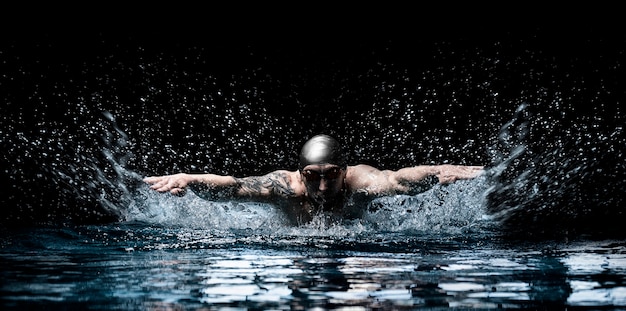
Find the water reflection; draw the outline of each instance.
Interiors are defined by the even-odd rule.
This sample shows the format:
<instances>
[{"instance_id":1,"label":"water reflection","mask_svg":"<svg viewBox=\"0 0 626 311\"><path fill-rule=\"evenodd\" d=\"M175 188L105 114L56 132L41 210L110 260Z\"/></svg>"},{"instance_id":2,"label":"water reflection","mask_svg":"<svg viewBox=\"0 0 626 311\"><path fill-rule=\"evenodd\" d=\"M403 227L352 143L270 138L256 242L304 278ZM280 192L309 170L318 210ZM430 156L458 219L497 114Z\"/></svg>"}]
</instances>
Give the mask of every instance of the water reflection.
<instances>
[{"instance_id":1,"label":"water reflection","mask_svg":"<svg viewBox=\"0 0 626 311\"><path fill-rule=\"evenodd\" d=\"M292 267L294 262L291 258L280 256L271 256L259 254L246 254L219 259L205 267L207 270L198 274L204 279L200 282L206 286L200 291L202 295L201 301L212 304L232 303L249 301L260 302L279 302L290 295L291 290L287 284L291 281L291 275L302 273L302 270Z\"/></svg>"},{"instance_id":2,"label":"water reflection","mask_svg":"<svg viewBox=\"0 0 626 311\"><path fill-rule=\"evenodd\" d=\"M585 252L581 252L580 246L570 250L573 253L561 259L568 272L568 279L572 290L571 294L567 299L567 304L575 306L626 306L626 284L625 280L626 264L626 255L624 252L624 242L609 244L603 247L596 246L587 248Z\"/></svg>"},{"instance_id":3,"label":"water reflection","mask_svg":"<svg viewBox=\"0 0 626 311\"><path fill-rule=\"evenodd\" d=\"M352 245L353 241L346 239L317 245L314 237L268 237L220 236L213 231L210 244L208 233L191 235L185 230L152 228L142 233L136 228L123 235L121 228L93 227L76 232L70 230L33 232L4 238L0 252L0 275L3 280L0 290L3 309L22 309L26 307L92 308L103 310L134 308L141 309L193 309L211 307L289 310L356 308L371 309L428 308L432 307L453 308L557 308L590 306L614 308L626 306L626 249L624 243L611 241L521 245L473 240L443 240L425 236L420 240L397 245L408 247L406 251L382 245L379 240L363 237L360 245L345 250L342 245ZM169 248L143 247L136 245L136 238L169 245ZM191 248L187 246L204 243L207 248ZM197 239L196 243L182 243L181 239ZM386 239L407 240L399 234ZM384 251L368 251L377 247Z\"/></svg>"}]
</instances>

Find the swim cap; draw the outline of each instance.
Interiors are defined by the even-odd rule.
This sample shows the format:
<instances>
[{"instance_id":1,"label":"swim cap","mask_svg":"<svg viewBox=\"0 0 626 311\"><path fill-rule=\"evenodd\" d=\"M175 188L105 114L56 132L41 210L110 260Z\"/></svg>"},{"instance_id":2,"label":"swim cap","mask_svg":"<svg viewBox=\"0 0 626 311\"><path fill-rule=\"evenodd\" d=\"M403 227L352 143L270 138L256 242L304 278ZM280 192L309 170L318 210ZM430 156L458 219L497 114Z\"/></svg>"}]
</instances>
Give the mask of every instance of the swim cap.
<instances>
[{"instance_id":1,"label":"swim cap","mask_svg":"<svg viewBox=\"0 0 626 311\"><path fill-rule=\"evenodd\" d=\"M339 142L330 136L321 134L323 135L317 135L307 141L302 148L300 155L300 169L312 164L334 164L343 167L347 165L345 157L341 149Z\"/></svg>"}]
</instances>

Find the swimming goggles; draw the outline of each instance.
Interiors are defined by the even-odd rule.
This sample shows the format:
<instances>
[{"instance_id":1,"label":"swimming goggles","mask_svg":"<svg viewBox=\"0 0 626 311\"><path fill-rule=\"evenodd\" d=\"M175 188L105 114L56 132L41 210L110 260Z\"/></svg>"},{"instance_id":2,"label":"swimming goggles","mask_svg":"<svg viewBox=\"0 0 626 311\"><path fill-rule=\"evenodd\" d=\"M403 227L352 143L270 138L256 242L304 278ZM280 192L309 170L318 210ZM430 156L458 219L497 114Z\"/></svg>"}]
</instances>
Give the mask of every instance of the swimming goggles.
<instances>
[{"instance_id":1,"label":"swimming goggles","mask_svg":"<svg viewBox=\"0 0 626 311\"><path fill-rule=\"evenodd\" d=\"M313 170L302 170L301 174L302 174L303 177L309 181L319 181L323 178L326 180L334 180L340 177L342 168L336 167L335 168L331 168L323 172L321 172Z\"/></svg>"}]
</instances>

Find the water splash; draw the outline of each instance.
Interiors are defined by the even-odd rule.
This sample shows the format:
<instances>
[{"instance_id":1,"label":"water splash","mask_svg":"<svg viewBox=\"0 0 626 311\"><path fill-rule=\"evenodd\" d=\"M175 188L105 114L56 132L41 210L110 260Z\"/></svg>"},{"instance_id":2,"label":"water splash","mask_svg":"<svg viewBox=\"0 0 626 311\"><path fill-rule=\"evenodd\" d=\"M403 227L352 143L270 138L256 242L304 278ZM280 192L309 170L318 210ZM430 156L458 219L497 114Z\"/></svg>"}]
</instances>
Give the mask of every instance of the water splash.
<instances>
[{"instance_id":1,"label":"water splash","mask_svg":"<svg viewBox=\"0 0 626 311\"><path fill-rule=\"evenodd\" d=\"M114 116L109 112L102 112L104 120L97 125L102 126L99 137L101 144L93 144L89 151L95 146L102 146L99 153L86 152L80 144L75 147L74 161L70 162L60 158L54 164L46 169L60 189L70 195L88 202L96 202L97 206L88 208L92 208L106 215L113 215L119 219L123 219L126 207L134 200L133 189L143 179L139 174L128 169L127 162L133 156L129 149L128 136L117 124Z\"/></svg>"},{"instance_id":2,"label":"water splash","mask_svg":"<svg viewBox=\"0 0 626 311\"><path fill-rule=\"evenodd\" d=\"M620 234L619 223L624 220L622 196L615 193L625 181L619 176L624 174L623 154L623 146L626 142L622 126L609 127L599 126L601 120L582 120L567 127L554 121L548 113L535 111L540 105L521 104L510 122L501 128L499 139L499 145L492 150L503 150L494 152L494 167L489 171L493 186L488 191L488 210L502 225L504 231L529 237L562 236L590 233L595 235ZM549 136L544 134L551 131Z\"/></svg>"},{"instance_id":3,"label":"water splash","mask_svg":"<svg viewBox=\"0 0 626 311\"><path fill-rule=\"evenodd\" d=\"M458 234L481 227L486 219L484 197L487 181L483 176L470 181L459 181L450 185L439 185L430 190L415 196L405 196L401 195L381 198L362 208L367 210L364 217L355 221L335 221L321 214L305 225L296 227L289 224L282 212L270 204L247 202L215 202L207 201L190 192L181 197L155 192L142 182L143 176L128 167L130 160L134 158L131 138L121 129L112 113L103 111L101 126L101 156L90 157L81 153L81 162L55 167L50 173L56 177L56 182L64 185L73 195L96 201L105 212L115 215L120 222L140 222L159 226L203 229L221 232L247 230L254 233L293 236L320 236L347 237L363 233L400 232L411 234L424 233ZM78 173L82 170L92 173L88 179Z\"/></svg>"},{"instance_id":4,"label":"water splash","mask_svg":"<svg viewBox=\"0 0 626 311\"><path fill-rule=\"evenodd\" d=\"M516 110L511 120L502 126L498 138L499 145L491 148L492 156L495 162L488 172L490 179L495 181L487 192L487 196L492 197L509 195L512 191L519 197L521 192L526 190L523 186L526 184L530 170L525 170L517 175L513 170L518 166L524 154L528 151L527 140L529 130L528 103L522 103ZM501 221L513 213L517 209L523 208L523 204L513 204L509 205L504 202L496 208L491 208L492 215Z\"/></svg>"},{"instance_id":5,"label":"water splash","mask_svg":"<svg viewBox=\"0 0 626 311\"><path fill-rule=\"evenodd\" d=\"M400 232L408 234L457 234L477 231L492 222L485 210L484 195L487 185L485 176L469 181L462 181L449 185L439 185L429 191L413 196L401 195L379 198L363 208L367 210L364 217L356 220L337 220L326 215L318 215L309 223L294 227L280 210L270 204L263 204L251 202L215 202L207 201L190 192L183 197L157 193L146 186L138 189L134 195L134 199L126 209L124 220L131 222L138 221L154 225L203 229L221 232L228 231L248 230L252 233L290 236L347 237L367 233Z\"/></svg>"},{"instance_id":6,"label":"water splash","mask_svg":"<svg viewBox=\"0 0 626 311\"><path fill-rule=\"evenodd\" d=\"M287 223L279 211L267 204L253 203L219 202L212 202L201 198L190 192L183 197L181 197L158 193L146 186L136 190L134 199L124 212L124 221L132 222L136 221L163 226L196 228L200 229L231 230L249 229L254 230L260 229L269 230L283 226Z\"/></svg>"}]
</instances>

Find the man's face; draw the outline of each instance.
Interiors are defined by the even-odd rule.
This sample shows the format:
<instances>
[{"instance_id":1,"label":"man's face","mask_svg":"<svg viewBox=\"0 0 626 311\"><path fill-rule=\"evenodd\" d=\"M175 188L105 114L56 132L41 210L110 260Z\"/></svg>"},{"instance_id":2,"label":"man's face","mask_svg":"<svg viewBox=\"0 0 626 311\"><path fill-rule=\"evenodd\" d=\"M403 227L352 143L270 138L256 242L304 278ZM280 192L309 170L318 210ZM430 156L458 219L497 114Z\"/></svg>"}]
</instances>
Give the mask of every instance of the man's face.
<instances>
[{"instance_id":1,"label":"man's face","mask_svg":"<svg viewBox=\"0 0 626 311\"><path fill-rule=\"evenodd\" d=\"M345 169L343 169L339 166L331 164L313 164L305 167L300 171L309 196L316 202L323 205L323 203L337 197L341 192L345 176Z\"/></svg>"}]
</instances>

